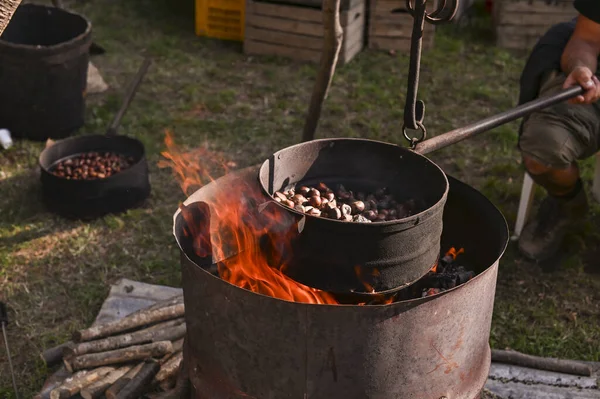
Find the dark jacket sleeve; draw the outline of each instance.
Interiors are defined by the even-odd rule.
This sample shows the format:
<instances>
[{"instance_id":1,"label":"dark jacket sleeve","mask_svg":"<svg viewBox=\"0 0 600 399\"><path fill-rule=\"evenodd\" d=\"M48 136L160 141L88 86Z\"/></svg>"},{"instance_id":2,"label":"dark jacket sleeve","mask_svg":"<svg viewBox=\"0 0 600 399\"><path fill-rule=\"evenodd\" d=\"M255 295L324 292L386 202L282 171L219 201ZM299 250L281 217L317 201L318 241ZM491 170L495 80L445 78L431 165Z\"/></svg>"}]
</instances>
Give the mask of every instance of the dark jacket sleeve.
<instances>
[{"instance_id":1,"label":"dark jacket sleeve","mask_svg":"<svg viewBox=\"0 0 600 399\"><path fill-rule=\"evenodd\" d=\"M539 92L541 80L545 73L555 70L560 70L560 63L562 54L575 28L576 18L572 21L558 24L550 28L538 41L531 52L520 77L520 87L519 104L523 104L536 98Z\"/></svg>"}]
</instances>

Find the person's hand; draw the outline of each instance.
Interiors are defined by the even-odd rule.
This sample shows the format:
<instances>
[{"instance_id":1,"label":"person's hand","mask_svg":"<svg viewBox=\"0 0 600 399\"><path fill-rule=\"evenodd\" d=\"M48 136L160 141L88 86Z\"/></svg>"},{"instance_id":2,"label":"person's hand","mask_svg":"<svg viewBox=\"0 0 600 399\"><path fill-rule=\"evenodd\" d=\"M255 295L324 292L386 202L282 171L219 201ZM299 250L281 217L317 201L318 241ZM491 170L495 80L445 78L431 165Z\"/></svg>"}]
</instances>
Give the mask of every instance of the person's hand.
<instances>
[{"instance_id":1,"label":"person's hand","mask_svg":"<svg viewBox=\"0 0 600 399\"><path fill-rule=\"evenodd\" d=\"M596 102L600 97L600 82L588 67L576 67L567 77L565 82L562 88L568 88L578 84L584 89L584 93L570 100L569 103L574 104L590 104Z\"/></svg>"}]
</instances>

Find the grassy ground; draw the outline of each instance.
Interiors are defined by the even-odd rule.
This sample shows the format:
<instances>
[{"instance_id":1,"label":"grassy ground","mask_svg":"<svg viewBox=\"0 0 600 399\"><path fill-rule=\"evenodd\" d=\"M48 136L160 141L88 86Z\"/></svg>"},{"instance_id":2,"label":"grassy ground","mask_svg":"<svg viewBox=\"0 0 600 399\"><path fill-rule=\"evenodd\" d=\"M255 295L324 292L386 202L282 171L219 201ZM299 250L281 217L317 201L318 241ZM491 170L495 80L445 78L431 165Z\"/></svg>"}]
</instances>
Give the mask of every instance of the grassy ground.
<instances>
[{"instance_id":1,"label":"grassy ground","mask_svg":"<svg viewBox=\"0 0 600 399\"><path fill-rule=\"evenodd\" d=\"M157 168L166 128L172 130L180 146L191 148L206 144L242 167L259 162L276 149L298 142L316 67L273 58L243 56L239 44L196 38L193 33L193 5L163 0L98 0L70 6L88 16L94 23L94 38L108 53L93 60L113 89L89 100L87 124L80 134L104 130L119 105L119 97L147 53L156 60L123 122L121 133L141 138L149 154L153 194L146 207L90 223L68 222L46 212L41 204L36 160L43 144L19 141L11 150L0 153L0 298L11 306L9 334L22 397L29 397L38 389L48 372L38 359L39 351L68 339L70 331L90 324L113 282L121 276L159 284L179 285L178 253L171 235L171 216L183 197L170 170ZM569 237L562 260L549 269L524 261L511 246L501 263L491 341L496 348L508 347L539 355L600 361L600 277L598 264L600 238L596 230L599 208L595 205L591 219ZM489 21L483 20L464 31L444 26L436 36L436 48L423 56L420 97L427 103L426 124L430 132L442 132L515 105L518 79L525 58L493 48ZM319 137L365 137L403 144L400 131L408 61L407 56L365 51L338 73L322 116ZM522 176L516 143L516 124L512 124L435 154L431 157L453 175L481 190L502 210L511 225L514 221ZM0 351L0 397L10 397L10 379L4 351ZM592 165L590 160L584 164L585 178L591 180Z\"/></svg>"}]
</instances>

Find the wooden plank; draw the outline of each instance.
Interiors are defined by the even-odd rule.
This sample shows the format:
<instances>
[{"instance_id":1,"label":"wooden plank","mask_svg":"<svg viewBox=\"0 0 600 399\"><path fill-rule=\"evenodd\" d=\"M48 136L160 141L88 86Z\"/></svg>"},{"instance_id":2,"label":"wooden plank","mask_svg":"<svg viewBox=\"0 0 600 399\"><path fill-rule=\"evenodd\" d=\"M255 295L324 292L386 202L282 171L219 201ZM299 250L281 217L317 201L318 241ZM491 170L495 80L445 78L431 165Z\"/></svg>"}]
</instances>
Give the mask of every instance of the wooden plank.
<instances>
[{"instance_id":1,"label":"wooden plank","mask_svg":"<svg viewBox=\"0 0 600 399\"><path fill-rule=\"evenodd\" d=\"M300 61L315 63L320 62L321 52L322 51L303 48L299 48L251 40L244 42L244 54L261 55L268 55L279 56ZM360 43L354 47L340 55L340 65L343 65L347 63L360 51L361 47Z\"/></svg>"},{"instance_id":2,"label":"wooden plank","mask_svg":"<svg viewBox=\"0 0 600 399\"><path fill-rule=\"evenodd\" d=\"M408 25L412 26L414 22L413 17L409 14L404 13L394 14L390 14L384 15L370 15L370 20L373 21L385 23L391 23L395 24ZM424 30L434 29L434 25L426 22L424 26Z\"/></svg>"},{"instance_id":3,"label":"wooden plank","mask_svg":"<svg viewBox=\"0 0 600 399\"><path fill-rule=\"evenodd\" d=\"M413 24L398 24L389 22L371 21L369 29L369 36L396 37L403 37L410 38L412 35ZM433 35L435 32L435 28L432 24L428 28L424 29L424 40L426 40L427 36Z\"/></svg>"},{"instance_id":4,"label":"wooden plank","mask_svg":"<svg viewBox=\"0 0 600 399\"><path fill-rule=\"evenodd\" d=\"M294 47L307 49L321 51L323 44L323 38L318 36L310 36L278 31L270 30L251 26L247 26L245 33L245 41L256 41L273 44L287 45Z\"/></svg>"},{"instance_id":5,"label":"wooden plank","mask_svg":"<svg viewBox=\"0 0 600 399\"><path fill-rule=\"evenodd\" d=\"M398 37L411 38L412 32L412 26L404 25L396 26L385 24L371 24L370 29L369 36L394 37Z\"/></svg>"},{"instance_id":6,"label":"wooden plank","mask_svg":"<svg viewBox=\"0 0 600 399\"><path fill-rule=\"evenodd\" d=\"M341 26L349 26L359 20L364 21L366 20L366 3L363 1L362 3L350 10L346 13L345 20L346 24Z\"/></svg>"},{"instance_id":7,"label":"wooden plank","mask_svg":"<svg viewBox=\"0 0 600 399\"><path fill-rule=\"evenodd\" d=\"M245 40L244 45L244 53L252 55L269 55L285 57L301 61L314 62L319 62L321 51L317 50L305 49L262 42L251 40Z\"/></svg>"},{"instance_id":8,"label":"wooden plank","mask_svg":"<svg viewBox=\"0 0 600 399\"><path fill-rule=\"evenodd\" d=\"M249 1L247 5L246 19L250 19L255 16L274 17L283 20L308 22L317 23L322 25L323 21L322 11L318 9L296 6L285 5L265 3L253 1ZM340 12L340 23L342 27L346 26L350 22L357 18L357 14L364 14L364 1L360 1L351 10Z\"/></svg>"},{"instance_id":9,"label":"wooden plank","mask_svg":"<svg viewBox=\"0 0 600 399\"><path fill-rule=\"evenodd\" d=\"M310 8L321 10L322 8L322 0L270 0L266 1L258 0L257 2L265 3L278 4L301 7ZM340 11L346 11L351 9L364 2L364 0L341 0L340 5Z\"/></svg>"},{"instance_id":10,"label":"wooden plank","mask_svg":"<svg viewBox=\"0 0 600 399\"><path fill-rule=\"evenodd\" d=\"M245 41L257 41L266 43L307 49L321 51L323 46L323 36L311 36L267 29L250 26L246 28ZM358 41L362 40L362 29L364 25L359 23L354 25L344 33L343 49L353 48Z\"/></svg>"},{"instance_id":11,"label":"wooden plank","mask_svg":"<svg viewBox=\"0 0 600 399\"><path fill-rule=\"evenodd\" d=\"M496 33L499 37L504 35L517 36L530 37L534 37L539 38L547 32L548 27L542 26L516 26L505 25L496 27Z\"/></svg>"},{"instance_id":12,"label":"wooden plank","mask_svg":"<svg viewBox=\"0 0 600 399\"><path fill-rule=\"evenodd\" d=\"M499 12L520 12L543 13L553 13L568 12L573 10L573 0L562 1L557 4L553 1L551 4L547 4L545 0L519 1L508 1L499 1L495 6L499 7Z\"/></svg>"},{"instance_id":13,"label":"wooden plank","mask_svg":"<svg viewBox=\"0 0 600 399\"><path fill-rule=\"evenodd\" d=\"M495 22L496 25L541 25L549 27L555 24L572 20L577 14L576 12L570 13L565 12L547 13L533 13L511 12L503 12L497 14L497 19Z\"/></svg>"},{"instance_id":14,"label":"wooden plank","mask_svg":"<svg viewBox=\"0 0 600 399\"><path fill-rule=\"evenodd\" d=\"M371 15L386 15L390 14L394 10L407 10L406 1L404 0L371 0L369 9ZM426 8L430 12L436 9L437 4L437 0L429 3ZM410 15L407 11L406 14Z\"/></svg>"},{"instance_id":15,"label":"wooden plank","mask_svg":"<svg viewBox=\"0 0 600 399\"><path fill-rule=\"evenodd\" d=\"M340 65L344 65L351 61L351 60L363 50L364 46L364 41L361 37L361 40L356 41L356 42L353 46L351 45L347 49L341 57L340 64Z\"/></svg>"},{"instance_id":16,"label":"wooden plank","mask_svg":"<svg viewBox=\"0 0 600 399\"><path fill-rule=\"evenodd\" d=\"M246 28L251 27L262 28L277 31L312 36L321 37L323 34L323 28L322 23L299 21L295 21L273 17L268 17L260 15L246 15Z\"/></svg>"},{"instance_id":17,"label":"wooden plank","mask_svg":"<svg viewBox=\"0 0 600 399\"><path fill-rule=\"evenodd\" d=\"M411 44L411 40L407 38L395 38L389 37L369 36L369 42L368 46L370 49L383 50L388 50L409 51ZM424 50L432 47L434 43L433 35L428 39L424 37L423 44L423 48Z\"/></svg>"},{"instance_id":18,"label":"wooden plank","mask_svg":"<svg viewBox=\"0 0 600 399\"><path fill-rule=\"evenodd\" d=\"M364 20L363 22L356 24L348 29L348 31L344 33L344 40L342 45L344 50L348 51L354 47L357 43L361 43L361 50L364 45L365 36L364 33Z\"/></svg>"}]
</instances>

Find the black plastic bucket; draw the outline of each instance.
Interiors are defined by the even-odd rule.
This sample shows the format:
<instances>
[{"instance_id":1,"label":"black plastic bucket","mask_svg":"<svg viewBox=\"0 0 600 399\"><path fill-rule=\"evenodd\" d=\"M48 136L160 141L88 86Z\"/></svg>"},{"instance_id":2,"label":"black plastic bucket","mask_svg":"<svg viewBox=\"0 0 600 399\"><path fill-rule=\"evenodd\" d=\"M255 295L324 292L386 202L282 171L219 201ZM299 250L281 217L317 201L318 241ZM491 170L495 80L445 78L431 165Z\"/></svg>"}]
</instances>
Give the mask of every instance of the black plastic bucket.
<instances>
[{"instance_id":1,"label":"black plastic bucket","mask_svg":"<svg viewBox=\"0 0 600 399\"><path fill-rule=\"evenodd\" d=\"M56 8L33 4L24 4L18 7L10 22L0 38L0 128L8 128L14 137L36 140L67 137L83 125L85 110L85 95L91 38L91 23L81 15Z\"/></svg>"}]
</instances>

